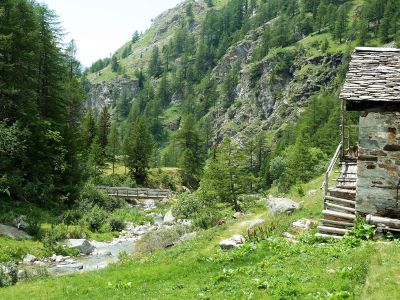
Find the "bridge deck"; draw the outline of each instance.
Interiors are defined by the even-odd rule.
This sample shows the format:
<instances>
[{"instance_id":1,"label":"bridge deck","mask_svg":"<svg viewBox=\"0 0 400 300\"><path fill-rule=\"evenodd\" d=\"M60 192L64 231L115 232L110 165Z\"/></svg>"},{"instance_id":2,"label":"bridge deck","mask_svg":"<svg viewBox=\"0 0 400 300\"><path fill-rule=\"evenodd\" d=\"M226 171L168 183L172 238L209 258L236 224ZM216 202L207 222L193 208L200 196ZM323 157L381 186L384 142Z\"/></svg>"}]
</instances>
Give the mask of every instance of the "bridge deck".
<instances>
[{"instance_id":1,"label":"bridge deck","mask_svg":"<svg viewBox=\"0 0 400 300\"><path fill-rule=\"evenodd\" d=\"M99 186L97 188L107 195L110 196L125 198L130 199L160 199L169 198L171 195L171 191L167 189L161 189L139 188L116 187Z\"/></svg>"}]
</instances>

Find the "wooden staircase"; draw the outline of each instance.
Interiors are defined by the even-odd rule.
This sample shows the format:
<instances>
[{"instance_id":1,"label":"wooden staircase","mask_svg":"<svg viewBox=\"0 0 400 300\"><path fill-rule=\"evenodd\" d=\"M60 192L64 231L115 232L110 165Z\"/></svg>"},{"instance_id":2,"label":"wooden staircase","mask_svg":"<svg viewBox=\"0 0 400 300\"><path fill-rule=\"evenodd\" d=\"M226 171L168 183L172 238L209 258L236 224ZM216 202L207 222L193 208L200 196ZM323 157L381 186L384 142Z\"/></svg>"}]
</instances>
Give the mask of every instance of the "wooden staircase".
<instances>
[{"instance_id":1,"label":"wooden staircase","mask_svg":"<svg viewBox=\"0 0 400 300\"><path fill-rule=\"evenodd\" d=\"M338 178L335 179L336 185L334 188L329 188L329 176L334 167L339 156L335 155L327 172L324 186L325 190L324 197L324 208L320 226L318 226L319 232L315 235L320 237L340 239L352 228L356 217L355 213L356 197L357 169L357 159L353 157L343 157L340 161L340 169ZM338 151L340 151L339 146Z\"/></svg>"}]
</instances>

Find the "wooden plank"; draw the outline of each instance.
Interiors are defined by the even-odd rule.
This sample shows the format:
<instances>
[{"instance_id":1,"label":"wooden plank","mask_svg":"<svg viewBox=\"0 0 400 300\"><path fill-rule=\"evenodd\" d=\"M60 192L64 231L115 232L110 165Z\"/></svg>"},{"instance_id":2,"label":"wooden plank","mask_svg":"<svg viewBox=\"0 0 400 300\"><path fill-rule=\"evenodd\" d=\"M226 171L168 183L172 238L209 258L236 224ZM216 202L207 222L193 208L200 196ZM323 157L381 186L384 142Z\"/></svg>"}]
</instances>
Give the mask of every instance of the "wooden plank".
<instances>
[{"instance_id":1,"label":"wooden plank","mask_svg":"<svg viewBox=\"0 0 400 300\"><path fill-rule=\"evenodd\" d=\"M318 226L317 228L321 231L327 232L330 233L334 233L339 235L343 235L349 232L349 230L341 228L339 228L328 226Z\"/></svg>"},{"instance_id":2,"label":"wooden plank","mask_svg":"<svg viewBox=\"0 0 400 300\"><path fill-rule=\"evenodd\" d=\"M340 226L347 227L352 227L355 225L352 223L342 221L338 221L325 219L321 219L321 222L324 224L328 224Z\"/></svg>"},{"instance_id":3,"label":"wooden plank","mask_svg":"<svg viewBox=\"0 0 400 300\"><path fill-rule=\"evenodd\" d=\"M315 236L323 238L327 238L342 239L343 237L344 236L332 235L330 234L316 233Z\"/></svg>"},{"instance_id":4,"label":"wooden plank","mask_svg":"<svg viewBox=\"0 0 400 300\"><path fill-rule=\"evenodd\" d=\"M347 213L340 212L336 211L328 210L323 210L323 215L330 216L338 218L347 219L354 221L355 219L355 215Z\"/></svg>"},{"instance_id":5,"label":"wooden plank","mask_svg":"<svg viewBox=\"0 0 400 300\"><path fill-rule=\"evenodd\" d=\"M353 208L346 207L339 205L330 203L326 203L326 205L329 209L329 207L332 208L343 210L350 212L354 212L355 214L356 210Z\"/></svg>"},{"instance_id":6,"label":"wooden plank","mask_svg":"<svg viewBox=\"0 0 400 300\"><path fill-rule=\"evenodd\" d=\"M371 215L367 215L366 217L366 221L370 224L374 225L378 225L382 224L395 229L400 229L400 220L376 216Z\"/></svg>"},{"instance_id":7,"label":"wooden plank","mask_svg":"<svg viewBox=\"0 0 400 300\"><path fill-rule=\"evenodd\" d=\"M355 205L356 203L355 201L339 198L331 196L325 196L325 200L327 200L339 202L347 204Z\"/></svg>"}]
</instances>

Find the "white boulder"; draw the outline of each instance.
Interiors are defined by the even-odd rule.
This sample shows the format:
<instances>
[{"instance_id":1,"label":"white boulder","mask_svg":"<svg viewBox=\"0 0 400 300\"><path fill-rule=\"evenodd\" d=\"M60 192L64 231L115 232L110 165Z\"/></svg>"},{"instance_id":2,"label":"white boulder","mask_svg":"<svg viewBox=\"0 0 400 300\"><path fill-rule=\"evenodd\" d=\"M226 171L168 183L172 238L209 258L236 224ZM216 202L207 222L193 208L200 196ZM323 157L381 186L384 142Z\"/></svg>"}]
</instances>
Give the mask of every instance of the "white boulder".
<instances>
[{"instance_id":1,"label":"white boulder","mask_svg":"<svg viewBox=\"0 0 400 300\"><path fill-rule=\"evenodd\" d=\"M231 237L232 238L222 240L219 244L221 249L224 250L228 250L240 247L245 241L246 240L244 236L240 235L235 235Z\"/></svg>"},{"instance_id":2,"label":"white boulder","mask_svg":"<svg viewBox=\"0 0 400 300\"><path fill-rule=\"evenodd\" d=\"M36 257L30 254L26 254L28 255L25 255L23 259L23 263L25 263L26 264L35 262L37 259Z\"/></svg>"},{"instance_id":3,"label":"white boulder","mask_svg":"<svg viewBox=\"0 0 400 300\"><path fill-rule=\"evenodd\" d=\"M172 210L169 210L165 215L163 221L165 223L173 223L175 220L175 218L172 213Z\"/></svg>"},{"instance_id":4,"label":"white boulder","mask_svg":"<svg viewBox=\"0 0 400 300\"><path fill-rule=\"evenodd\" d=\"M268 201L267 205L269 209L269 215L282 214L291 214L296 210L298 210L300 206L299 203L295 202L292 200L288 198L278 198L270 197Z\"/></svg>"}]
</instances>

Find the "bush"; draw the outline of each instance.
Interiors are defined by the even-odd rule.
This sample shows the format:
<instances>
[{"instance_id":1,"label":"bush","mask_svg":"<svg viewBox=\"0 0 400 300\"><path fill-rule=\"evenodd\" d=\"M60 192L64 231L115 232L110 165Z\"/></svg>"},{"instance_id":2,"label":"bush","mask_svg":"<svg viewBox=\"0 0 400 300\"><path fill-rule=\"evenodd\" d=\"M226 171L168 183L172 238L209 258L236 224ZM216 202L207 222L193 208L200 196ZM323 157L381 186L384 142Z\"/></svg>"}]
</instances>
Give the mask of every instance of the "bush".
<instances>
[{"instance_id":1,"label":"bush","mask_svg":"<svg viewBox=\"0 0 400 300\"><path fill-rule=\"evenodd\" d=\"M91 231L99 231L101 227L105 222L106 221L109 213L97 205L94 205L91 210L87 213L86 217L86 221Z\"/></svg>"},{"instance_id":2,"label":"bush","mask_svg":"<svg viewBox=\"0 0 400 300\"><path fill-rule=\"evenodd\" d=\"M137 186L136 182L129 176L128 175L118 174L111 174L109 175L101 176L97 179L96 183L100 185L115 187L129 187L133 188Z\"/></svg>"},{"instance_id":3,"label":"bush","mask_svg":"<svg viewBox=\"0 0 400 300\"><path fill-rule=\"evenodd\" d=\"M10 263L5 263L7 264L1 264L0 267L0 288L10 286L16 284L18 279L17 275L18 273L17 269L15 265Z\"/></svg>"},{"instance_id":4,"label":"bush","mask_svg":"<svg viewBox=\"0 0 400 300\"><path fill-rule=\"evenodd\" d=\"M64 216L64 220L65 224L70 225L78 224L79 220L82 218L83 214L83 213L81 210L77 209L73 209L65 211Z\"/></svg>"},{"instance_id":5,"label":"bush","mask_svg":"<svg viewBox=\"0 0 400 300\"><path fill-rule=\"evenodd\" d=\"M85 203L86 209L91 206L97 205L108 210L112 211L119 208L121 208L127 203L122 199L107 196L102 192L97 189L93 184L86 184L84 187L82 192L80 196L80 202Z\"/></svg>"},{"instance_id":6,"label":"bush","mask_svg":"<svg viewBox=\"0 0 400 300\"><path fill-rule=\"evenodd\" d=\"M222 219L223 218L222 214L219 210L211 208L207 209L205 209L200 212L194 217L193 222L194 226L205 229L207 229L217 225L218 221Z\"/></svg>"},{"instance_id":7,"label":"bush","mask_svg":"<svg viewBox=\"0 0 400 300\"><path fill-rule=\"evenodd\" d=\"M137 243L135 248L137 252L142 253L153 252L156 250L170 247L174 245L179 239L183 235L188 232L188 227L180 225L172 227L150 232L144 235Z\"/></svg>"},{"instance_id":8,"label":"bush","mask_svg":"<svg viewBox=\"0 0 400 300\"><path fill-rule=\"evenodd\" d=\"M135 225L142 225L148 222L153 223L154 220L143 212L137 209L133 208L128 208L130 209L118 209L113 212L111 216L112 219L117 219L129 222L131 222Z\"/></svg>"},{"instance_id":9,"label":"bush","mask_svg":"<svg viewBox=\"0 0 400 300\"><path fill-rule=\"evenodd\" d=\"M65 247L61 245L59 245L55 247L54 246L53 250L57 255L70 256L74 257L79 255L80 254L80 250L76 248L71 248Z\"/></svg>"},{"instance_id":10,"label":"bush","mask_svg":"<svg viewBox=\"0 0 400 300\"><path fill-rule=\"evenodd\" d=\"M204 202L201 198L196 196L195 194L183 193L178 196L178 200L174 206L173 209L173 214L179 218L187 219L192 218L198 214L204 207Z\"/></svg>"},{"instance_id":11,"label":"bush","mask_svg":"<svg viewBox=\"0 0 400 300\"><path fill-rule=\"evenodd\" d=\"M111 218L109 222L109 223L111 227L112 231L117 231L119 232L125 229L126 227L126 225L123 219L117 218Z\"/></svg>"}]
</instances>

